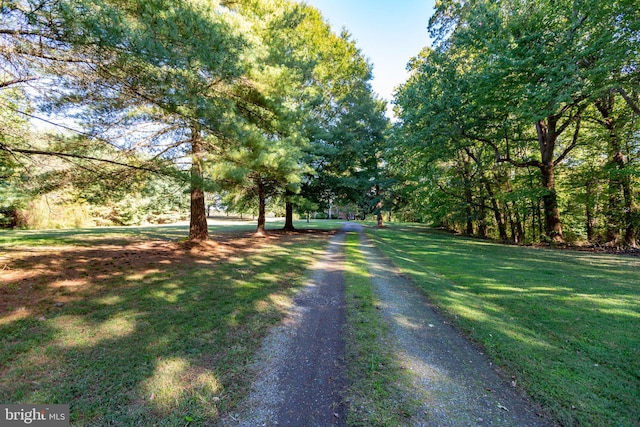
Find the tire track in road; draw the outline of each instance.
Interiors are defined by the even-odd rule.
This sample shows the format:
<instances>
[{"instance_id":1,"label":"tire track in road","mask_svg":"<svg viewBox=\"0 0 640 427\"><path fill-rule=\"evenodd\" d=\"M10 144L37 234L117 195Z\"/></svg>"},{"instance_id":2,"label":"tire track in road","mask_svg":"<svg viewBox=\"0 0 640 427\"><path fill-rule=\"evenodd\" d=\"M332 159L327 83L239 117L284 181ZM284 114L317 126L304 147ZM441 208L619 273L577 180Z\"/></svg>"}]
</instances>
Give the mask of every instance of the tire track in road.
<instances>
[{"instance_id":1,"label":"tire track in road","mask_svg":"<svg viewBox=\"0 0 640 427\"><path fill-rule=\"evenodd\" d=\"M254 384L250 395L237 414L226 416L221 425L247 427L270 426L312 427L319 426L346 426L347 390L345 355L345 302L344 298L345 236L348 231L359 232L360 247L368 263L371 280L380 301L381 312L390 326L387 341L393 344L396 357L407 370L411 379L408 392L421 403L419 411L404 425L409 426L499 426L533 427L554 425L536 414L542 411L510 385L494 368L488 358L433 310L423 294L398 272L366 237L360 224L348 223L330 240L328 248L313 267L310 278L298 295L283 322L266 337L254 365L257 380Z\"/></svg>"},{"instance_id":2,"label":"tire track in road","mask_svg":"<svg viewBox=\"0 0 640 427\"><path fill-rule=\"evenodd\" d=\"M490 360L437 313L433 309L424 295L397 271L361 231L360 235L361 249L367 258L372 282L380 300L382 312L389 324L392 338L396 343L396 354L400 362L409 372L416 395L422 404L420 413L415 415L409 425L418 426L503 426L533 427L553 425L538 415L542 410L526 398L495 370Z\"/></svg>"}]
</instances>

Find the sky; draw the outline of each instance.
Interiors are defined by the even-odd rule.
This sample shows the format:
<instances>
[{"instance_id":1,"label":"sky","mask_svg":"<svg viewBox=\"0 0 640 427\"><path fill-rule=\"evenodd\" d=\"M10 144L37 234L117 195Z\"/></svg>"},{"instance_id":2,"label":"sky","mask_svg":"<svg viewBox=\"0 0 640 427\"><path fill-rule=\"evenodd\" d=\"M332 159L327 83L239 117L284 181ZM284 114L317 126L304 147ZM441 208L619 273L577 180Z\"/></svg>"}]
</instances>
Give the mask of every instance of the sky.
<instances>
[{"instance_id":1,"label":"sky","mask_svg":"<svg viewBox=\"0 0 640 427\"><path fill-rule=\"evenodd\" d=\"M394 89L408 79L406 65L410 59L431 43L427 29L428 21L433 13L435 0L306 0L306 3L318 8L324 17L331 25L333 30L339 33L344 26L351 34L357 45L373 65L373 78L372 87L382 98L390 102L393 98Z\"/></svg>"}]
</instances>

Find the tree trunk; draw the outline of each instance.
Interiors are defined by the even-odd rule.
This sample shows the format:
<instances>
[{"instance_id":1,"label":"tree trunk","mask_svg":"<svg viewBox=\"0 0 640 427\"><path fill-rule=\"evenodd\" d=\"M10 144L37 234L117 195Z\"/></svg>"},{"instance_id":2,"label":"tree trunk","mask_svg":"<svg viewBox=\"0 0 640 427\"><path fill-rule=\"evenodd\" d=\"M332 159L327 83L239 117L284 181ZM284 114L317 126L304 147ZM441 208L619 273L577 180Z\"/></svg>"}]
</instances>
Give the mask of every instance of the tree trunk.
<instances>
[{"instance_id":1,"label":"tree trunk","mask_svg":"<svg viewBox=\"0 0 640 427\"><path fill-rule=\"evenodd\" d=\"M541 169L543 185L547 192L543 196L543 201L545 221L545 233L550 240L555 243L562 243L564 242L559 210L557 202L557 195L555 189L555 169L552 164Z\"/></svg>"},{"instance_id":2,"label":"tree trunk","mask_svg":"<svg viewBox=\"0 0 640 427\"><path fill-rule=\"evenodd\" d=\"M636 248L637 244L634 220L633 205L633 197L631 189L631 182L629 176L623 176L623 193L625 201L625 246L628 248Z\"/></svg>"},{"instance_id":3,"label":"tree trunk","mask_svg":"<svg viewBox=\"0 0 640 427\"><path fill-rule=\"evenodd\" d=\"M486 239L488 236L488 232L486 218L486 209L485 204L486 200L483 196L480 201L479 214L478 224L477 228L478 232L478 237Z\"/></svg>"},{"instance_id":4,"label":"tree trunk","mask_svg":"<svg viewBox=\"0 0 640 427\"><path fill-rule=\"evenodd\" d=\"M517 204L514 203L514 207L513 208L515 213L516 227L517 232L519 237L519 242L522 243L524 242L526 238L525 229L523 225L523 224L520 212L518 208Z\"/></svg>"},{"instance_id":5,"label":"tree trunk","mask_svg":"<svg viewBox=\"0 0 640 427\"><path fill-rule=\"evenodd\" d=\"M540 216L540 198L531 198L530 201L529 211L531 216L530 237L532 241L538 241L542 234L542 226ZM528 175L530 188L534 188L537 184L537 175L534 180L534 175L528 170ZM529 215L525 215L525 222L526 224L526 219Z\"/></svg>"},{"instance_id":6,"label":"tree trunk","mask_svg":"<svg viewBox=\"0 0 640 427\"><path fill-rule=\"evenodd\" d=\"M501 209L495 196L489 180L485 178L484 183L491 202L496 222L499 230L500 240L507 242L508 238L505 217L504 213Z\"/></svg>"},{"instance_id":7,"label":"tree trunk","mask_svg":"<svg viewBox=\"0 0 640 427\"><path fill-rule=\"evenodd\" d=\"M257 229L256 233L262 236L266 235L265 224L266 226L266 202L265 187L263 182L261 178L257 178L257 183L259 203L259 208Z\"/></svg>"},{"instance_id":8,"label":"tree trunk","mask_svg":"<svg viewBox=\"0 0 640 427\"><path fill-rule=\"evenodd\" d=\"M586 183L586 201L585 205L587 240L592 243L594 240L595 235L594 231L595 225L595 216L594 209L595 203L593 202L594 196L594 187L595 182L593 179L589 179Z\"/></svg>"},{"instance_id":9,"label":"tree trunk","mask_svg":"<svg viewBox=\"0 0 640 427\"><path fill-rule=\"evenodd\" d=\"M378 203L376 204L377 218L377 227L381 228L384 227L383 217L382 212L382 205L383 207L382 201L380 197L380 193L381 193L379 185L376 185L375 189L376 193L376 195L379 199Z\"/></svg>"},{"instance_id":10,"label":"tree trunk","mask_svg":"<svg viewBox=\"0 0 640 427\"><path fill-rule=\"evenodd\" d=\"M543 202L541 198L537 201L536 217L537 215L537 223L538 239L542 239L542 238L544 231L544 222L542 218L543 204Z\"/></svg>"},{"instance_id":11,"label":"tree trunk","mask_svg":"<svg viewBox=\"0 0 640 427\"><path fill-rule=\"evenodd\" d=\"M620 228L624 228L624 247L635 247L637 245L633 220L633 193L631 187L631 181L629 175L623 172L627 163L621 148L619 139L616 131L614 118L611 115L615 105L615 99L612 93L608 97L598 100L595 104L604 119L604 125L609 134L609 146L611 154L610 164L616 169L617 175L610 180L610 186L613 194L610 199L610 209L612 217L609 222L610 227L607 233L610 238L614 240L618 237ZM624 211L620 218L624 224L618 224L616 212ZM619 193L622 192L622 200L620 200Z\"/></svg>"},{"instance_id":12,"label":"tree trunk","mask_svg":"<svg viewBox=\"0 0 640 427\"><path fill-rule=\"evenodd\" d=\"M201 137L199 129L194 125L191 130L191 156L192 160L191 173L191 190L190 213L190 219L189 240L207 240L209 236L208 233L207 219L203 186L203 171L202 162L203 150Z\"/></svg>"},{"instance_id":13,"label":"tree trunk","mask_svg":"<svg viewBox=\"0 0 640 427\"><path fill-rule=\"evenodd\" d=\"M557 126L557 117L548 117L546 122L540 119L536 124L536 128L541 156L542 161L539 168L541 172L543 185L546 191L543 197L545 222L545 233L552 243L563 243L564 241L562 230L562 225L557 202L557 195L555 189L555 170L554 155L555 143L558 136L556 128Z\"/></svg>"},{"instance_id":14,"label":"tree trunk","mask_svg":"<svg viewBox=\"0 0 640 427\"><path fill-rule=\"evenodd\" d=\"M473 218L474 206L473 193L471 189L470 181L466 175L464 178L466 208L465 206L466 216L466 234L470 236L474 235Z\"/></svg>"},{"instance_id":15,"label":"tree trunk","mask_svg":"<svg viewBox=\"0 0 640 427\"><path fill-rule=\"evenodd\" d=\"M381 228L385 226L384 225L383 216L381 211L378 211L377 218L377 227ZM378 208L381 208L382 206L382 205L379 201Z\"/></svg>"},{"instance_id":16,"label":"tree trunk","mask_svg":"<svg viewBox=\"0 0 640 427\"><path fill-rule=\"evenodd\" d=\"M516 225L513 217L513 213L511 208L508 202L506 202L505 205L506 217L508 218L509 226L511 234L511 240L512 242L517 244L518 242L518 234L516 230Z\"/></svg>"},{"instance_id":17,"label":"tree trunk","mask_svg":"<svg viewBox=\"0 0 640 427\"><path fill-rule=\"evenodd\" d=\"M466 227L466 234L470 236L473 236L474 232L473 220L471 214L470 216L470 212L467 212Z\"/></svg>"},{"instance_id":18,"label":"tree trunk","mask_svg":"<svg viewBox=\"0 0 640 427\"><path fill-rule=\"evenodd\" d=\"M293 204L289 201L287 201L286 204L285 208L286 212L285 217L285 224L283 230L286 231L296 231L296 230L293 224Z\"/></svg>"}]
</instances>

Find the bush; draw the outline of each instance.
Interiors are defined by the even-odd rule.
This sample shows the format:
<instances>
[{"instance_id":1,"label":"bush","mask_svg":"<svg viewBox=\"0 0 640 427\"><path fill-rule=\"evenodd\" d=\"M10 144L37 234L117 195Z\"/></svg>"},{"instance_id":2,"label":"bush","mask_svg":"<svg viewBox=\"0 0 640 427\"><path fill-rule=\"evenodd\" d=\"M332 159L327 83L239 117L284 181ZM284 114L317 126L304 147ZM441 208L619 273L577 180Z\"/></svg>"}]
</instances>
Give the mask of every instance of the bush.
<instances>
[{"instance_id":1,"label":"bush","mask_svg":"<svg viewBox=\"0 0 640 427\"><path fill-rule=\"evenodd\" d=\"M49 229L72 228L88 227L94 225L89 209L89 206L83 203L62 203L54 197L44 196L40 196L28 202L25 208L19 209L16 216L16 225L20 227L32 229Z\"/></svg>"}]
</instances>

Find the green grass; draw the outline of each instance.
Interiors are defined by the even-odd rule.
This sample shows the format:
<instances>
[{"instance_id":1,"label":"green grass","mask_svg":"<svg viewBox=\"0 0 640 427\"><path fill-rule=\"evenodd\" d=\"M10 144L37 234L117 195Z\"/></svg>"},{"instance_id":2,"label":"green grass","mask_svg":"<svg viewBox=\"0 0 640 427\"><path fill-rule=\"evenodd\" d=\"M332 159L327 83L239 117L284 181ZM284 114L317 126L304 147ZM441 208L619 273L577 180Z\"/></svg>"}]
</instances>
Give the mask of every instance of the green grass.
<instances>
[{"instance_id":1,"label":"green grass","mask_svg":"<svg viewBox=\"0 0 640 427\"><path fill-rule=\"evenodd\" d=\"M8 230L0 229L0 249L15 246L73 245L80 246L91 246L98 243L111 244L120 244L126 241L155 239L166 240L178 240L187 238L190 233L188 224L172 225L133 226L127 227L95 227L76 229L39 230ZM256 221L247 221L230 220L226 222L224 218L217 220L211 220L209 226L210 236L214 240L218 237L223 237L230 232L251 232L256 230ZM312 220L308 223L304 220L294 221L294 226L301 229L328 230L339 228L343 222L334 220ZM267 231L281 229L284 225L284 220L268 221L266 227Z\"/></svg>"},{"instance_id":2,"label":"green grass","mask_svg":"<svg viewBox=\"0 0 640 427\"><path fill-rule=\"evenodd\" d=\"M394 225L389 228L367 231L371 238L425 293L455 324L486 349L487 353L535 399L548 409L562 425L640 425L640 258L500 245L484 241L456 237L418 226Z\"/></svg>"},{"instance_id":3,"label":"green grass","mask_svg":"<svg viewBox=\"0 0 640 427\"><path fill-rule=\"evenodd\" d=\"M411 397L407 396L408 381L398 363L394 358L388 339L388 328L376 306L378 302L371 284L366 262L359 248L359 240L357 234L349 233L346 242L346 262L345 275L348 331L347 344L348 376L350 380L348 424L352 426L395 426L405 423L415 407Z\"/></svg>"},{"instance_id":4,"label":"green grass","mask_svg":"<svg viewBox=\"0 0 640 427\"><path fill-rule=\"evenodd\" d=\"M283 236L273 241L265 241L259 249L215 257L209 256L206 251L177 253L164 256L139 248L134 254L130 248L114 261L108 251L103 259L88 261L88 247L97 242L154 238L185 238L184 227L143 227L41 232L13 232L17 238L3 236L7 247L33 243L38 245L77 244L68 254L78 254L77 258L48 258L48 264L37 254L28 263L39 265L27 280L20 283L4 283L0 298L28 287L46 297L43 311L14 317L15 311L0 313L0 401L4 403L67 403L71 405L71 421L73 426L134 425L214 425L220 414L232 409L246 393L250 384L247 367L269 326L280 320L293 292L303 282L306 269L326 243L326 235ZM84 281L84 285L74 290L70 286L55 288L56 275L64 273ZM149 265L127 263L133 257L149 257ZM61 308L52 303L59 298L68 299ZM220 229L215 233L229 233Z\"/></svg>"}]
</instances>

